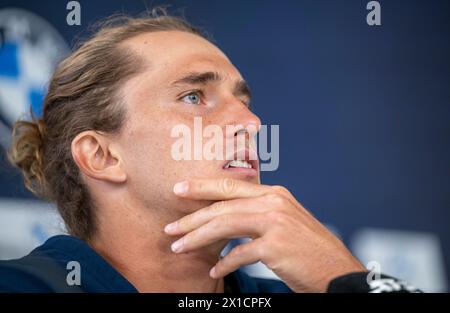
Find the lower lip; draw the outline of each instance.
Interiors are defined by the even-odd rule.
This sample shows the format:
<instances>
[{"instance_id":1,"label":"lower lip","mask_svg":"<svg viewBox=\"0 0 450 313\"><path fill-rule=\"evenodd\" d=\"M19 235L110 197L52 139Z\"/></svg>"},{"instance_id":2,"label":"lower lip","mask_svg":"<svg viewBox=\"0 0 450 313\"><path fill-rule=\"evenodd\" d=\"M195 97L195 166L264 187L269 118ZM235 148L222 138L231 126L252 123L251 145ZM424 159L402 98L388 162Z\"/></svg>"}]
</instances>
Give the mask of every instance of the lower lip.
<instances>
[{"instance_id":1,"label":"lower lip","mask_svg":"<svg viewBox=\"0 0 450 313\"><path fill-rule=\"evenodd\" d=\"M243 174L247 176L254 177L256 177L258 174L257 170L253 168L252 168L234 167L230 167L228 168L224 168L224 170L233 172Z\"/></svg>"}]
</instances>

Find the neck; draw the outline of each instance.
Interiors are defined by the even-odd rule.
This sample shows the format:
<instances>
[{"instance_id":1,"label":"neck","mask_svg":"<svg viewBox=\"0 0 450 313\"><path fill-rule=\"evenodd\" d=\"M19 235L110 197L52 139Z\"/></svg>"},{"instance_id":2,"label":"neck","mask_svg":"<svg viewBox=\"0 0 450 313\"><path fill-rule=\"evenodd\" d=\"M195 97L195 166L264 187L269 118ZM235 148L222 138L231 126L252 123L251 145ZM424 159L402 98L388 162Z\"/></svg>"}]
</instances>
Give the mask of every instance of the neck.
<instances>
[{"instance_id":1,"label":"neck","mask_svg":"<svg viewBox=\"0 0 450 313\"><path fill-rule=\"evenodd\" d=\"M108 223L99 222L98 232L88 244L101 255L135 287L140 292L224 292L224 279L212 279L209 275L209 271L217 262L225 243L221 242L214 246L188 253L176 254L170 250L170 246L176 239L165 234L163 229L166 224L173 221L165 218L156 218L145 212L136 213L135 209L123 213L123 208L115 210L108 207L110 214L106 219Z\"/></svg>"}]
</instances>

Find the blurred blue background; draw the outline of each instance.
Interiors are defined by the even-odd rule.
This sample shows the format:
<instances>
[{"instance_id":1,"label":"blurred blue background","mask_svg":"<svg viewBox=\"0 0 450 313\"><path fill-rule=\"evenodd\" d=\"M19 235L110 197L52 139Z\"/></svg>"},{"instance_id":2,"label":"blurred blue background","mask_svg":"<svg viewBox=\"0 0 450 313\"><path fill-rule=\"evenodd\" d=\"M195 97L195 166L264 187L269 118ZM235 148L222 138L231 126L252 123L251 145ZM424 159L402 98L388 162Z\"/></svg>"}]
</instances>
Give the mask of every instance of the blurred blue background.
<instances>
[{"instance_id":1,"label":"blurred blue background","mask_svg":"<svg viewBox=\"0 0 450 313\"><path fill-rule=\"evenodd\" d=\"M286 185L303 205L340 236L363 262L376 261L384 272L409 280L426 291L448 291L450 265L450 1L381 1L381 26L367 26L367 1L252 1L117 1L81 1L81 26L69 26L66 21L68 1L15 1L0 0L0 38L4 46L0 53L0 209L0 258L16 257L60 229L59 222L47 205L38 202L24 189L20 174L7 165L4 148L8 144L11 122L19 103L11 100L15 91L28 94L21 101L38 109L42 95L29 86L26 92L11 64L12 56L20 45L11 33L26 22L11 24L1 12L9 8L21 8L43 19L45 27L29 27L27 41L40 40L44 46L43 34L52 29L63 37L52 34L53 41L61 42L56 52L66 53L78 37L84 35L88 26L98 19L119 12L137 14L156 5L169 4L171 13L182 12L189 21L207 30L248 81L253 93L252 107L265 124L280 124L280 165L277 171L262 173L263 183ZM39 58L32 59L39 53L28 53L27 62L16 61L32 73L47 73ZM255 275L270 275L257 268L249 267ZM38 77L34 81L38 84L46 80ZM45 53L41 58L53 60Z\"/></svg>"}]
</instances>

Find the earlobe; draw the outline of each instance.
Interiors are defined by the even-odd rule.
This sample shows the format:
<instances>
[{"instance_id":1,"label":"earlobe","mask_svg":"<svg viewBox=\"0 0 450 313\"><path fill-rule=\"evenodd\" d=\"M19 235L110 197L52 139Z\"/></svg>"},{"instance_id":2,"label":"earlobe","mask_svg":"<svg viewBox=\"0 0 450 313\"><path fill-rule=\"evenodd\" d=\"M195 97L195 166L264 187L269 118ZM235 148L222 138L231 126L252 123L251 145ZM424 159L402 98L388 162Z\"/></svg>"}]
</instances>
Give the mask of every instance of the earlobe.
<instances>
[{"instance_id":1,"label":"earlobe","mask_svg":"<svg viewBox=\"0 0 450 313\"><path fill-rule=\"evenodd\" d=\"M120 156L113 148L111 144L110 139L94 131L86 131L79 134L73 139L71 147L72 155L75 162L81 171L86 175L94 179L112 182L113 183L122 183L126 181L126 174L123 168Z\"/></svg>"}]
</instances>

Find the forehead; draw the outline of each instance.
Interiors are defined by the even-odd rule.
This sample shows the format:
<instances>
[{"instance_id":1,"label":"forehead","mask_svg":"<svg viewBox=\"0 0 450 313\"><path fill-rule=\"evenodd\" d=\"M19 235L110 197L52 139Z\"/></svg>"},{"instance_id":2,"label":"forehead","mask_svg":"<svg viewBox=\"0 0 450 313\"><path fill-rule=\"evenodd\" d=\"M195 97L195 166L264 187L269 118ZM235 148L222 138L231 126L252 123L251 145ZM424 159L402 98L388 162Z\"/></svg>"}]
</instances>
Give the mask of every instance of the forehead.
<instances>
[{"instance_id":1,"label":"forehead","mask_svg":"<svg viewBox=\"0 0 450 313\"><path fill-rule=\"evenodd\" d=\"M181 74L196 71L196 72L207 71L216 71L226 78L230 78L233 80L241 79L241 75L221 50L205 39L197 35L186 32L176 31L163 31L159 32L145 33L126 40L123 45L139 56L148 68L150 72L159 78L169 79Z\"/></svg>"}]
</instances>

